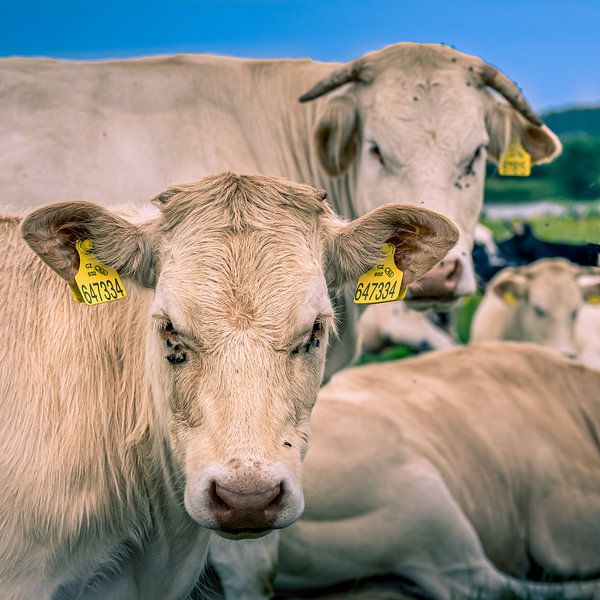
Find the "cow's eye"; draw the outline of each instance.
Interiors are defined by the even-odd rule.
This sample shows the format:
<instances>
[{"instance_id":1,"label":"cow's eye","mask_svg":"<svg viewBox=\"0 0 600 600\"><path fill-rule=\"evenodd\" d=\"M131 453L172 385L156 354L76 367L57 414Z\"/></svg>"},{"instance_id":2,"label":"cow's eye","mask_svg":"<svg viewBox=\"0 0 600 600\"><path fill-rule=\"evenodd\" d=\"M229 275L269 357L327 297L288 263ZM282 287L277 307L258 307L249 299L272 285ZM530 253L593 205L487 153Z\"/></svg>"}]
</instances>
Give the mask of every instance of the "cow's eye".
<instances>
[{"instance_id":1,"label":"cow's eye","mask_svg":"<svg viewBox=\"0 0 600 600\"><path fill-rule=\"evenodd\" d=\"M324 329L322 322L318 319L314 323L310 336L298 346L293 349L291 353L294 355L309 353L312 349L317 348L320 346L322 336Z\"/></svg>"},{"instance_id":2,"label":"cow's eye","mask_svg":"<svg viewBox=\"0 0 600 600\"><path fill-rule=\"evenodd\" d=\"M483 151L486 146L482 144L478 146L473 155L465 167L464 174L467 175L475 175L474 165L481 156Z\"/></svg>"},{"instance_id":3,"label":"cow's eye","mask_svg":"<svg viewBox=\"0 0 600 600\"><path fill-rule=\"evenodd\" d=\"M161 336L164 342L165 351L165 357L168 362L173 365L178 365L186 361L187 355L184 346L180 341L178 335L170 321L166 321L161 325L160 332Z\"/></svg>"},{"instance_id":4,"label":"cow's eye","mask_svg":"<svg viewBox=\"0 0 600 600\"><path fill-rule=\"evenodd\" d=\"M385 168L385 163L380 149L378 145L374 142L371 142L369 146L369 153L372 157L377 159L383 168L384 166Z\"/></svg>"},{"instance_id":5,"label":"cow's eye","mask_svg":"<svg viewBox=\"0 0 600 600\"><path fill-rule=\"evenodd\" d=\"M533 306L534 314L539 318L544 318L547 316L547 312L543 309L537 306Z\"/></svg>"}]
</instances>

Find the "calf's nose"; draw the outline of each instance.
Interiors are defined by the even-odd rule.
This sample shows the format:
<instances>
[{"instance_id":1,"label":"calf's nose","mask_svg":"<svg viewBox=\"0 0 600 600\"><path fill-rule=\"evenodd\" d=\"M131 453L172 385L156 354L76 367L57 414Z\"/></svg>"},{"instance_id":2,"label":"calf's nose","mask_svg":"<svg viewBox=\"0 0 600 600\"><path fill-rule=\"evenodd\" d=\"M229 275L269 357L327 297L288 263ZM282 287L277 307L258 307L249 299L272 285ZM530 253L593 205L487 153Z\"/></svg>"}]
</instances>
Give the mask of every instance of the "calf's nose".
<instances>
[{"instance_id":1,"label":"calf's nose","mask_svg":"<svg viewBox=\"0 0 600 600\"><path fill-rule=\"evenodd\" d=\"M284 492L282 482L266 489L244 491L231 489L215 481L209 492L211 509L220 529L231 532L255 531L259 532L271 528L281 510L281 501Z\"/></svg>"},{"instance_id":2,"label":"calf's nose","mask_svg":"<svg viewBox=\"0 0 600 600\"><path fill-rule=\"evenodd\" d=\"M463 268L459 259L447 259L439 263L422 278L411 287L411 297L417 298L422 297L443 297L452 296L456 291L461 278Z\"/></svg>"}]
</instances>

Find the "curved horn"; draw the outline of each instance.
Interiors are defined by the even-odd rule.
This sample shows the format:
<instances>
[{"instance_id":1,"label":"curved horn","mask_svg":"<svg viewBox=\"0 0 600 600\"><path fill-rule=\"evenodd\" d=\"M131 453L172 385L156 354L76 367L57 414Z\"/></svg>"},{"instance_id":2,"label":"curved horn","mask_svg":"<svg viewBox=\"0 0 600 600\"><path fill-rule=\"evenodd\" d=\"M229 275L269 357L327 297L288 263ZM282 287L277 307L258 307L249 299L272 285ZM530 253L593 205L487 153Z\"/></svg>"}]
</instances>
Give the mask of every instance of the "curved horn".
<instances>
[{"instance_id":1,"label":"curved horn","mask_svg":"<svg viewBox=\"0 0 600 600\"><path fill-rule=\"evenodd\" d=\"M307 102L317 98L347 83L352 82L365 81L364 74L365 64L361 61L355 61L335 71L312 87L309 91L299 97L299 102Z\"/></svg>"},{"instance_id":2,"label":"curved horn","mask_svg":"<svg viewBox=\"0 0 600 600\"><path fill-rule=\"evenodd\" d=\"M520 113L531 123L539 127L544 124L529 104L522 93L514 82L513 82L497 68L485 63L480 71L482 83L498 92Z\"/></svg>"}]
</instances>

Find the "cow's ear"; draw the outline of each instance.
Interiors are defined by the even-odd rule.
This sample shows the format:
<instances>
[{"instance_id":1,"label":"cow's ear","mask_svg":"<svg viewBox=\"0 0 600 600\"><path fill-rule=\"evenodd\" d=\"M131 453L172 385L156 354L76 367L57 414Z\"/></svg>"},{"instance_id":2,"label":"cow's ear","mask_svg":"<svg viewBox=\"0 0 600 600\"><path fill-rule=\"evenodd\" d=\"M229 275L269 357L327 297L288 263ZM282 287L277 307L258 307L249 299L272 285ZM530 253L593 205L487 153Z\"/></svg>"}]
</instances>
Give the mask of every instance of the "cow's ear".
<instances>
[{"instance_id":1,"label":"cow's ear","mask_svg":"<svg viewBox=\"0 0 600 600\"><path fill-rule=\"evenodd\" d=\"M513 269L508 268L503 270L490 284L489 290L495 294L508 306L516 306L527 297L528 281L525 275Z\"/></svg>"},{"instance_id":2,"label":"cow's ear","mask_svg":"<svg viewBox=\"0 0 600 600\"><path fill-rule=\"evenodd\" d=\"M583 274L578 277L578 282L581 288L584 301L589 304L600 305L600 269L592 267L593 268L584 269Z\"/></svg>"},{"instance_id":3,"label":"cow's ear","mask_svg":"<svg viewBox=\"0 0 600 600\"><path fill-rule=\"evenodd\" d=\"M419 279L442 259L458 240L459 233L457 227L446 217L430 210L408 205L384 205L350 223L334 227L330 233L329 248L329 265L328 278L336 288L350 282L356 282L357 278L371 268L380 259L383 246L387 241L396 247L395 258L396 264L404 273L402 286L406 286Z\"/></svg>"},{"instance_id":4,"label":"cow's ear","mask_svg":"<svg viewBox=\"0 0 600 600\"><path fill-rule=\"evenodd\" d=\"M95 204L84 202L67 202L50 205L34 211L23 220L21 228L23 238L42 260L68 282L72 284L79 267L79 255L75 247L77 241L87 239L92 241L94 254L104 263L116 269L122 276L126 276L147 287L152 287L155 283L155 259L150 225L137 226Z\"/></svg>"},{"instance_id":5,"label":"cow's ear","mask_svg":"<svg viewBox=\"0 0 600 600\"><path fill-rule=\"evenodd\" d=\"M316 128L315 139L319 160L327 173L332 176L342 175L348 168L358 153L360 142L360 121L358 111L355 103L351 98L340 96L329 100Z\"/></svg>"},{"instance_id":6,"label":"cow's ear","mask_svg":"<svg viewBox=\"0 0 600 600\"><path fill-rule=\"evenodd\" d=\"M562 152L562 144L556 135L545 125L537 126L529 122L511 106L496 103L486 114L486 123L489 137L488 152L489 157L498 161L510 143L519 143L531 155L533 164L541 164L551 162Z\"/></svg>"}]
</instances>

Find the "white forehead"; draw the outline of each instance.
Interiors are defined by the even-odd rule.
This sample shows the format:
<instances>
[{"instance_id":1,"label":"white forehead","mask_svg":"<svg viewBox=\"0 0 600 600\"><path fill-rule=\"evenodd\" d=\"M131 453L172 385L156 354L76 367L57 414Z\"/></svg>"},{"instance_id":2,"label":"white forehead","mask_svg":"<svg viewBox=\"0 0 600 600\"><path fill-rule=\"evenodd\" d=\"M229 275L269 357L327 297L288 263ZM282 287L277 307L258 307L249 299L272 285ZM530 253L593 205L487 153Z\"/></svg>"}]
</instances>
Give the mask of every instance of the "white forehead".
<instances>
[{"instance_id":1,"label":"white forehead","mask_svg":"<svg viewBox=\"0 0 600 600\"><path fill-rule=\"evenodd\" d=\"M324 315L333 317L333 309L329 296L325 278L321 266L315 262L307 266L306 270L296 278L290 277L290 286L285 290L273 290L273 297L267 304L257 295L255 299L242 296L232 299L226 290L224 294L211 293L208 297L201 294L201 286L177 285L177 280L169 277L159 279L152 306L152 314L166 316L172 321L175 327L191 330L202 329L201 325L209 324L211 329L216 330L224 324L227 329L236 329L231 317L239 313L240 305L252 305L253 301L261 307L254 322L258 325L268 323L275 336L287 330L309 330L317 316ZM260 295L264 298L264 286L261 286Z\"/></svg>"},{"instance_id":2,"label":"white forehead","mask_svg":"<svg viewBox=\"0 0 600 600\"><path fill-rule=\"evenodd\" d=\"M558 312L564 309L570 309L580 304L582 300L582 294L579 282L575 270L570 268L563 269L548 269L533 277L529 284L529 294L530 304L535 304L548 310Z\"/></svg>"},{"instance_id":3,"label":"white forehead","mask_svg":"<svg viewBox=\"0 0 600 600\"><path fill-rule=\"evenodd\" d=\"M388 76L382 75L379 81L375 81L371 91L365 98L369 110L365 111L367 125L380 127L387 124L398 130L408 133L416 133L423 129L432 129L443 135L454 134L459 137L469 134L480 134L485 130L484 115L486 106L484 92L471 85L467 86L467 76L452 70L439 70L429 73L417 73L395 74Z\"/></svg>"}]
</instances>

